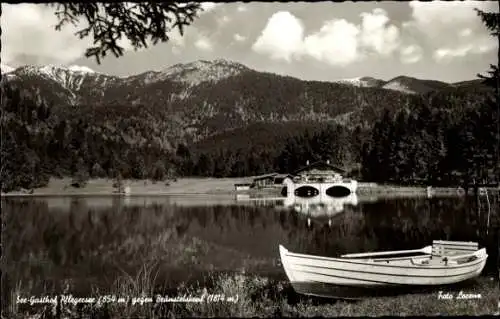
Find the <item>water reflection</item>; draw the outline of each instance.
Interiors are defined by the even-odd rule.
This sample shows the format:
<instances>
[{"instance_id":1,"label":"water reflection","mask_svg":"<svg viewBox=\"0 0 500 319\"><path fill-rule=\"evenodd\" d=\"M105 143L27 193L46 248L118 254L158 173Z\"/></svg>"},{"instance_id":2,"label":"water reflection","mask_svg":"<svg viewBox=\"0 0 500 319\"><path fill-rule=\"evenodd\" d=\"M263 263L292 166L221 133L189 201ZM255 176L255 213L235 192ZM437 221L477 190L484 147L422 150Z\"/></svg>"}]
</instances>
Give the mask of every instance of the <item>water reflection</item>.
<instances>
[{"instance_id":1,"label":"water reflection","mask_svg":"<svg viewBox=\"0 0 500 319\"><path fill-rule=\"evenodd\" d=\"M93 282L101 283L105 288L125 271L130 274L138 273L146 259L158 262L158 282L175 287L179 281L189 282L198 279L208 272L245 270L246 272L284 278L283 270L278 263L278 245L282 244L293 252L333 256L353 252L384 250L415 249L427 245L435 239L465 241L477 241L488 250L489 257L485 273L495 272L498 253L497 230L500 224L498 209L490 215L490 233L485 232L488 218L486 214L478 215L477 203L472 198L412 198L380 200L368 203L351 198L313 202L296 198L282 198L236 201L234 196L185 196L167 197L163 196L137 197L131 196L126 199L117 197L2 198L3 223L5 223L3 249L6 272L11 282L30 282L43 288L69 279L83 287ZM313 205L319 205L318 212L325 212L332 221L330 227L323 222L313 222L308 228L301 212L317 216ZM302 208L299 213L292 211L297 205ZM498 207L498 202L492 203L492 207Z\"/></svg>"},{"instance_id":2,"label":"water reflection","mask_svg":"<svg viewBox=\"0 0 500 319\"><path fill-rule=\"evenodd\" d=\"M88 209L95 209L99 210L109 208L132 207L167 206L172 205L188 207L195 206L228 205L234 203L234 197L230 195L222 195L212 196L206 195L192 196L194 195L187 196L178 195L174 196L86 196L56 196L32 197L36 200L47 203L49 209L70 210L76 205Z\"/></svg>"},{"instance_id":3,"label":"water reflection","mask_svg":"<svg viewBox=\"0 0 500 319\"><path fill-rule=\"evenodd\" d=\"M346 205L354 206L358 205L358 198L356 194L352 192L349 196L337 198L326 195L321 195L311 198L300 197L289 193L287 197L284 199L283 204L286 207L292 208L294 211L307 217L315 218L326 217L328 218L338 214L344 211Z\"/></svg>"}]
</instances>

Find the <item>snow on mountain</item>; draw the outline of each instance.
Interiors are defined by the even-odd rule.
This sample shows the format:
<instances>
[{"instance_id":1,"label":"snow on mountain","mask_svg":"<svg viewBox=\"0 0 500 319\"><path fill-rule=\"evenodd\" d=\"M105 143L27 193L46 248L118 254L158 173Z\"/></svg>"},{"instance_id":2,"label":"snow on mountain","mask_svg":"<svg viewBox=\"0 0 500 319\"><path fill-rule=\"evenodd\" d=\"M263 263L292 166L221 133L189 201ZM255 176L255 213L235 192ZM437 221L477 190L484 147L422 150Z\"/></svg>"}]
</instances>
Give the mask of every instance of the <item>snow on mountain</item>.
<instances>
[{"instance_id":1,"label":"snow on mountain","mask_svg":"<svg viewBox=\"0 0 500 319\"><path fill-rule=\"evenodd\" d=\"M75 72L75 71L65 67L49 66L44 66L38 70L43 74L56 81L62 84L66 88L73 90L78 90L83 82L84 77L80 74L76 75L75 73L82 73L79 71Z\"/></svg>"},{"instance_id":2,"label":"snow on mountain","mask_svg":"<svg viewBox=\"0 0 500 319\"><path fill-rule=\"evenodd\" d=\"M81 66L73 65L68 67L56 65L47 65L43 66L31 65L26 65L16 70L15 74L21 76L38 76L55 81L65 88L74 92L79 90L84 82L94 82L100 86L108 81L108 78L117 78L115 77L109 76L96 72L85 66Z\"/></svg>"},{"instance_id":3,"label":"snow on mountain","mask_svg":"<svg viewBox=\"0 0 500 319\"><path fill-rule=\"evenodd\" d=\"M334 82L351 85L359 87L378 87L384 83L384 81L370 77L354 77L356 78L344 79L337 80Z\"/></svg>"},{"instance_id":4,"label":"snow on mountain","mask_svg":"<svg viewBox=\"0 0 500 319\"><path fill-rule=\"evenodd\" d=\"M26 82L29 87L42 87L61 101L68 101L73 104L84 103L90 104L97 100L107 103L125 99L133 104L138 103L148 104L161 103L172 103L176 101L188 99L196 90L196 86L201 83L208 85L217 85L219 81L241 74L247 75L252 78L254 71L239 63L225 60L216 60L212 61L200 60L189 63L177 64L159 71L149 71L136 75L129 76L125 78L98 73L87 67L74 65L68 67L51 65L41 66L24 66L10 72L4 79L16 81ZM334 82L364 88L380 88L414 94L421 94L434 90L452 86L443 82L417 79L406 76L399 76L388 81L365 76L347 79L342 79ZM281 77L268 73L259 73L274 78L280 78L276 81L288 81L289 77ZM174 81L184 85L173 85L163 82ZM224 81L221 85L228 86L232 85L231 81ZM10 68L2 66L2 74Z\"/></svg>"},{"instance_id":5,"label":"snow on mountain","mask_svg":"<svg viewBox=\"0 0 500 319\"><path fill-rule=\"evenodd\" d=\"M362 86L363 84L362 80L361 82L361 77L354 77L356 78L343 79L337 80L334 82L340 83L353 85L358 86Z\"/></svg>"},{"instance_id":6,"label":"snow on mountain","mask_svg":"<svg viewBox=\"0 0 500 319\"><path fill-rule=\"evenodd\" d=\"M222 79L236 75L248 69L248 68L241 64L220 59L212 61L201 60L183 64L177 64L170 67L159 72L155 72L147 77L148 82L154 81L171 80L186 83L192 86L206 81L215 82L219 81Z\"/></svg>"},{"instance_id":7,"label":"snow on mountain","mask_svg":"<svg viewBox=\"0 0 500 319\"><path fill-rule=\"evenodd\" d=\"M84 66L73 65L69 67L68 66L68 70L76 72L89 73L94 73L96 72L88 67Z\"/></svg>"},{"instance_id":8,"label":"snow on mountain","mask_svg":"<svg viewBox=\"0 0 500 319\"><path fill-rule=\"evenodd\" d=\"M47 65L41 66L31 65L27 65L20 68L22 69L21 73L26 74L39 74L57 81L62 82L66 82L61 78L66 78L69 76L77 74L78 76L89 74L96 74L96 72L89 68L84 66L73 65L69 67L62 66L56 65Z\"/></svg>"},{"instance_id":9,"label":"snow on mountain","mask_svg":"<svg viewBox=\"0 0 500 319\"><path fill-rule=\"evenodd\" d=\"M391 81L386 84L382 86L382 88L387 89L394 90L402 92L411 94L415 94L416 92L412 90L406 85L404 84L400 81Z\"/></svg>"},{"instance_id":10,"label":"snow on mountain","mask_svg":"<svg viewBox=\"0 0 500 319\"><path fill-rule=\"evenodd\" d=\"M389 89L411 94L423 94L434 91L446 90L454 87L452 84L440 81L434 80L419 79L417 78L406 76L399 76L387 82L381 88Z\"/></svg>"},{"instance_id":11,"label":"snow on mountain","mask_svg":"<svg viewBox=\"0 0 500 319\"><path fill-rule=\"evenodd\" d=\"M15 70L16 69L8 65L1 63L0 66L1 70L1 74L4 74L9 73Z\"/></svg>"},{"instance_id":12,"label":"snow on mountain","mask_svg":"<svg viewBox=\"0 0 500 319\"><path fill-rule=\"evenodd\" d=\"M335 81L336 82L358 87L375 88L379 88L397 91L408 94L423 94L432 91L446 89L454 86L450 84L442 81L420 79L407 76L398 76L388 81L381 80L373 77L366 76L364 77L359 77L348 79L343 79Z\"/></svg>"}]
</instances>

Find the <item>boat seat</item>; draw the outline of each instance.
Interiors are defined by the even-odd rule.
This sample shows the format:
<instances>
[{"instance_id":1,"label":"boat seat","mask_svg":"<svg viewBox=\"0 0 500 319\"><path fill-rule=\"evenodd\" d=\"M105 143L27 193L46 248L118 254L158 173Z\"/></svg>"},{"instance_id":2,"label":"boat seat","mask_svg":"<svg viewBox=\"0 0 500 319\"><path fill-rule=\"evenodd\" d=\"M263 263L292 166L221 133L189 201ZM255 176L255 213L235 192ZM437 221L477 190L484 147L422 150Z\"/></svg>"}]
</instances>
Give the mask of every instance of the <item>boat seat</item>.
<instances>
[{"instance_id":1,"label":"boat seat","mask_svg":"<svg viewBox=\"0 0 500 319\"><path fill-rule=\"evenodd\" d=\"M428 266L430 264L430 260L428 259L414 258L410 258L411 262L413 265L422 266Z\"/></svg>"},{"instance_id":2,"label":"boat seat","mask_svg":"<svg viewBox=\"0 0 500 319\"><path fill-rule=\"evenodd\" d=\"M431 256L441 257L459 255L463 255L473 253L478 250L478 242L462 242L452 241L434 240L432 246L432 252Z\"/></svg>"}]
</instances>

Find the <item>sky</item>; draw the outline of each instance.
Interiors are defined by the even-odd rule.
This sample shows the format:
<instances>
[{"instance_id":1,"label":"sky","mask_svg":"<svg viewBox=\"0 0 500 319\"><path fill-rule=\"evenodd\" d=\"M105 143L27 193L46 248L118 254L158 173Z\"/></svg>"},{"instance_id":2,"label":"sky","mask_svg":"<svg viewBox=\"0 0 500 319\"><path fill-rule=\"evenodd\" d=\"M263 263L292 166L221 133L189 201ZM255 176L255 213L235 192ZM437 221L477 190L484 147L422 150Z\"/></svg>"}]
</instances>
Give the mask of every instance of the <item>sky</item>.
<instances>
[{"instance_id":1,"label":"sky","mask_svg":"<svg viewBox=\"0 0 500 319\"><path fill-rule=\"evenodd\" d=\"M127 41L121 41L127 51L120 59L108 54L99 66L93 58L84 58L85 49L93 43L91 38L80 39L73 34L84 25L68 25L59 31L53 30L57 20L54 9L41 4L2 4L1 64L17 67L27 64L51 64L65 66L73 65L86 66L98 72L120 76L134 75L151 70L159 71L177 63L186 63L201 59L205 60L224 59L241 63L255 70L287 75L307 80L329 81L364 76L371 76L386 80L401 75L452 82L474 79L477 73L485 73L491 63L496 63L498 44L483 25L473 8L489 11L498 11L497 1L417 2L382 1L378 2L314 2L268 3L264 2L202 3L204 9L181 37L176 29L170 33L171 40L135 52Z\"/></svg>"}]
</instances>

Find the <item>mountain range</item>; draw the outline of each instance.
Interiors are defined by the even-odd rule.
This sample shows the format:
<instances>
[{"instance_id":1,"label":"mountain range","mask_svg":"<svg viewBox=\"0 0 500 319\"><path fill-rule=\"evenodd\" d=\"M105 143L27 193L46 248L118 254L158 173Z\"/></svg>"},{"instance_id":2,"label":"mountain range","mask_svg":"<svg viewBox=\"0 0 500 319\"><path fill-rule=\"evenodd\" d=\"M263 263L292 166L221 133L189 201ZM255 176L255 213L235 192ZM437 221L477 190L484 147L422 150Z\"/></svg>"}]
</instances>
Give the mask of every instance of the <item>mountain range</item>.
<instances>
[{"instance_id":1,"label":"mountain range","mask_svg":"<svg viewBox=\"0 0 500 319\"><path fill-rule=\"evenodd\" d=\"M212 82L252 70L239 63L220 59L212 61L201 60L189 63L175 65L160 71L148 71L137 75L121 78L124 82L140 79L146 84L168 80L176 81L190 84L192 86L206 81ZM387 81L367 76L348 79L333 80L330 82L362 87L372 87L399 91L412 94L420 94L442 89L460 87L464 85L480 85L480 79L450 83L434 80L427 80L406 76L398 76ZM24 66L17 69L1 63L1 72L10 78L14 76L24 76L28 75L39 76L54 80L69 89L78 91L81 87L70 84L77 82L81 84L86 77L97 79L101 77L115 82L119 77L98 73L88 67L74 65L67 67L50 65L44 66Z\"/></svg>"},{"instance_id":2,"label":"mountain range","mask_svg":"<svg viewBox=\"0 0 500 319\"><path fill-rule=\"evenodd\" d=\"M190 63L177 64L159 71L150 71L126 77L113 76L96 72L86 67L77 66L63 67L50 65L42 66L23 66L15 69L2 64L2 85L9 84L46 101L60 117L77 118L88 118L89 114L113 113L118 117L124 117L119 112L126 110L128 115L139 116L148 116L151 121L162 121L163 136L167 144L174 145L180 140L184 142L197 141L210 136L257 123L267 123L307 121L317 122L334 121L338 123L353 123L368 126L380 115L383 109L397 110L419 96L435 92L451 92L484 90L480 80L451 83L400 76L387 81L369 77L339 80L330 82L310 81L253 70L239 63L223 60L206 61L201 60ZM93 120L116 121L110 115L99 118Z\"/></svg>"},{"instance_id":3,"label":"mountain range","mask_svg":"<svg viewBox=\"0 0 500 319\"><path fill-rule=\"evenodd\" d=\"M179 64L157 71L150 71L127 77L106 75L81 66L24 66L15 69L2 65L1 94L2 147L0 151L2 191L45 186L50 176L74 176L76 188L84 184L88 176L163 180L166 176L213 176L218 177L259 175L270 171L289 172L300 167L308 160L330 159L334 164L380 183L392 179L404 181L424 178L441 166L466 172L469 163L463 156L465 146L469 154L494 154L487 148L495 143L490 133L494 131L489 110L493 89L484 85L478 80L450 83L400 76L388 81L367 77L334 81L305 81L293 77L255 71L241 64L223 60ZM479 136L484 142L478 143L469 136ZM485 145L484 150L476 151L477 145Z\"/></svg>"}]
</instances>

